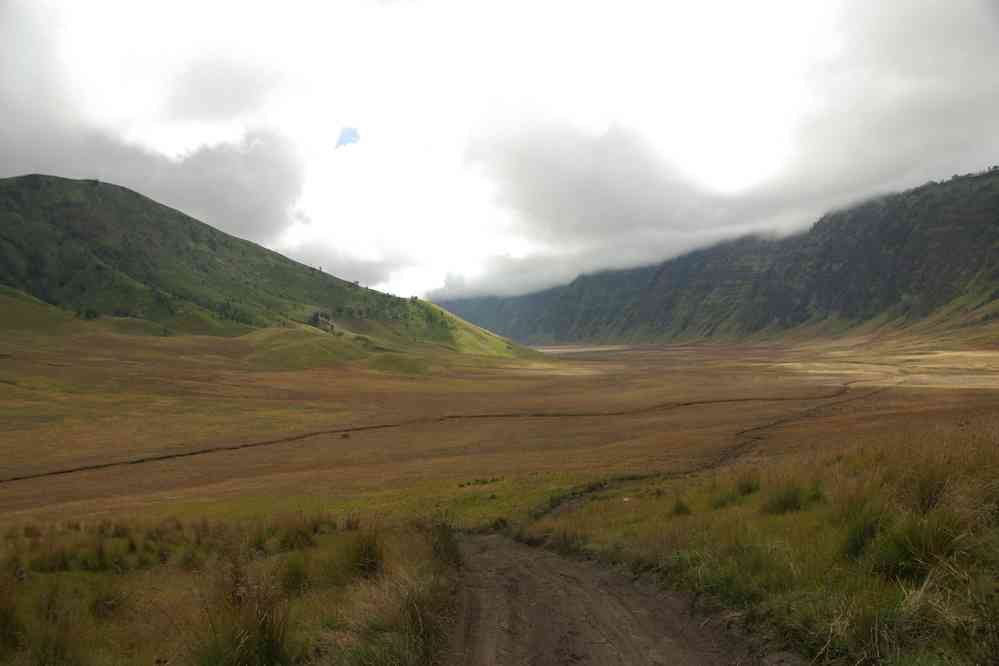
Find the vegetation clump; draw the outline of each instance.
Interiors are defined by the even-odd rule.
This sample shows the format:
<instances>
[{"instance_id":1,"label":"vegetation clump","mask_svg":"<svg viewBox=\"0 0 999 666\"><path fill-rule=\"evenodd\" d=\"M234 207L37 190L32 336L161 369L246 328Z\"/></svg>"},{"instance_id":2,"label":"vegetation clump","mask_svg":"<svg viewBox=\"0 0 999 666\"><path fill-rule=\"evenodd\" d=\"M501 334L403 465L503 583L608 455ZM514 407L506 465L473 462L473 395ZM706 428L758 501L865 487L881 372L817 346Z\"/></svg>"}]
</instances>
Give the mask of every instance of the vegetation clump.
<instances>
[{"instance_id":1,"label":"vegetation clump","mask_svg":"<svg viewBox=\"0 0 999 666\"><path fill-rule=\"evenodd\" d=\"M674 503L672 509L672 514L675 516L681 516L690 515L692 512L690 507L683 498L677 498Z\"/></svg>"},{"instance_id":2,"label":"vegetation clump","mask_svg":"<svg viewBox=\"0 0 999 666\"><path fill-rule=\"evenodd\" d=\"M878 445L831 447L823 456L790 456L761 467L752 475L735 470L666 485L654 479L654 492L642 492L643 480L623 482L629 495L650 498L640 503L599 501L622 492L619 487L596 488L584 502L565 512L549 513L515 530L528 544L547 535L546 546L571 555L584 547L598 559L642 570L652 565L666 583L712 594L715 599L740 611L749 622L766 622L813 657L833 663L990 663L999 650L999 487L991 470L999 469L999 452L991 435L961 430L944 443L911 435L904 443L888 439Z\"/></svg>"},{"instance_id":3,"label":"vegetation clump","mask_svg":"<svg viewBox=\"0 0 999 666\"><path fill-rule=\"evenodd\" d=\"M300 513L268 519L184 523L180 521L46 525L29 524L7 533L0 546L0 663L83 666L111 663L174 663L210 666L266 666L316 663L366 663L364 655L394 655L389 663L425 663L440 652L449 609L451 571L460 563L453 528L444 522L421 528L335 530L336 520L327 514ZM335 636L327 633L331 614L341 618ZM377 617L369 614L370 595L379 596ZM406 661L414 653L424 661Z\"/></svg>"},{"instance_id":4,"label":"vegetation clump","mask_svg":"<svg viewBox=\"0 0 999 666\"><path fill-rule=\"evenodd\" d=\"M431 536L433 552L435 559L446 566L457 568L462 566L462 557L454 528L449 519L445 515L435 518L431 526Z\"/></svg>"}]
</instances>

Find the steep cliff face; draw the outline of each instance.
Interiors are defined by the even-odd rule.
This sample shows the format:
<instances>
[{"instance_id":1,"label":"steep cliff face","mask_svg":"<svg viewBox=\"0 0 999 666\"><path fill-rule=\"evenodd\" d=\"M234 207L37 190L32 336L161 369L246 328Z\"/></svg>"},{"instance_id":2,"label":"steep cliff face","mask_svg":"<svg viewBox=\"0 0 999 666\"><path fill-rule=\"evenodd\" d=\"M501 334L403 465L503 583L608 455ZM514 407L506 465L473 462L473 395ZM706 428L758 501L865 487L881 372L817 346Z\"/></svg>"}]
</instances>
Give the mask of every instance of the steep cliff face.
<instances>
[{"instance_id":1,"label":"steep cliff face","mask_svg":"<svg viewBox=\"0 0 999 666\"><path fill-rule=\"evenodd\" d=\"M692 338L741 338L767 330L779 331L832 320L848 327L882 317L912 324L960 301L964 315L977 309L980 313L962 321L990 321L999 292L999 169L970 175L879 198L823 217L805 233L782 239L747 237L681 256L655 266L583 276L562 287L511 298L490 297L445 301L441 305L470 321L515 339L533 342L624 341L661 341Z\"/></svg>"}]
</instances>

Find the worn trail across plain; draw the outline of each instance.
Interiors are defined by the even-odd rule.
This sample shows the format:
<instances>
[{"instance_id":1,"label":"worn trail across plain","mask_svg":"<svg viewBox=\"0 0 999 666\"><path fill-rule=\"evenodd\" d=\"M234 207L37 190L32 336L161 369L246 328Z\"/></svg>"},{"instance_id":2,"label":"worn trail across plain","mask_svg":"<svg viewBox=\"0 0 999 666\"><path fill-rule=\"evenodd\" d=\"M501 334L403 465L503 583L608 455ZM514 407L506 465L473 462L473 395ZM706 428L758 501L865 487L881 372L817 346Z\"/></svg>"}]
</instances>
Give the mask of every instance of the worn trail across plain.
<instances>
[{"instance_id":1,"label":"worn trail across plain","mask_svg":"<svg viewBox=\"0 0 999 666\"><path fill-rule=\"evenodd\" d=\"M683 595L664 593L651 584L639 584L623 574L591 563L566 559L548 551L519 544L497 535L470 537L463 545L464 566L458 619L449 660L453 666L556 666L578 664L617 666L660 665L729 666L740 664L795 664L802 663L787 653L761 654L758 648L718 626L691 615L689 602Z\"/></svg>"},{"instance_id":2,"label":"worn trail across plain","mask_svg":"<svg viewBox=\"0 0 999 666\"><path fill-rule=\"evenodd\" d=\"M268 440L216 445L210 447L145 456L126 460L111 461L11 476L0 479L0 484L120 467L145 464L222 452L287 444L318 436L356 433L377 430L396 429L425 424L455 422L467 420L506 419L553 419L633 416L651 412L712 405L764 402L800 402L829 400L845 395L858 380L846 382L828 393L812 396L741 397L684 401L670 401L623 410L579 412L506 412L471 414L454 414L395 422L333 428L302 433Z\"/></svg>"}]
</instances>

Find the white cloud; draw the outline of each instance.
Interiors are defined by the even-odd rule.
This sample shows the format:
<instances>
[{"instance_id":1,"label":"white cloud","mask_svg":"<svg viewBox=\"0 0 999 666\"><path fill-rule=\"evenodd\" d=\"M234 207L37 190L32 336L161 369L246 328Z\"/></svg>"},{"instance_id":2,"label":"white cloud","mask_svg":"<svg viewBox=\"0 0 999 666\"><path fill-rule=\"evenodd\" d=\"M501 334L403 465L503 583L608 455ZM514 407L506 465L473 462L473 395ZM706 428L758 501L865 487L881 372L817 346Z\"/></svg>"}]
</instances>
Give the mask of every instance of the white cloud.
<instances>
[{"instance_id":1,"label":"white cloud","mask_svg":"<svg viewBox=\"0 0 999 666\"><path fill-rule=\"evenodd\" d=\"M176 1L162 4L107 0L84 3L12 0L0 7L0 176L35 171L123 180L221 227L336 270L337 266L405 295L444 287L446 275L461 276L465 290L504 291L546 286L580 272L648 262L748 229L801 227L825 208L883 189L986 165L999 147L997 12L990 0L914 0L744 3L739 0L692 2L475 2L463 0L253 3ZM345 150L333 150L343 127L358 127L364 139Z\"/></svg>"}]
</instances>

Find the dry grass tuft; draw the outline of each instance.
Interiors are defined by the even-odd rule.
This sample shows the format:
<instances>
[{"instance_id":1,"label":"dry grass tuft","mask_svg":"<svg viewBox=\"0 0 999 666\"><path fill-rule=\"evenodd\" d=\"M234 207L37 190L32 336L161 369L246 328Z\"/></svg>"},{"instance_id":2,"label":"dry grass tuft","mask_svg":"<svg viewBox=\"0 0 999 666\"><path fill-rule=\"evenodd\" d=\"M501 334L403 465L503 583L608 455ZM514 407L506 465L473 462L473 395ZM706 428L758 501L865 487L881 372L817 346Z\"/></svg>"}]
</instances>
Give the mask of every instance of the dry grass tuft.
<instances>
[{"instance_id":1,"label":"dry grass tuft","mask_svg":"<svg viewBox=\"0 0 999 666\"><path fill-rule=\"evenodd\" d=\"M38 526L9 533L2 542L0 577L0 662L64 666L115 663L175 663L203 666L263 666L312 663L342 663L362 654L417 655L421 661L387 662L427 664L442 649L449 571L456 565L454 536L448 524L425 529L335 531L336 521L329 515L300 513L247 521L182 523L177 521ZM320 620L332 614L356 618L348 649L327 638L330 629ZM370 612L353 605L370 606L379 599Z\"/></svg>"},{"instance_id":2,"label":"dry grass tuft","mask_svg":"<svg viewBox=\"0 0 999 666\"><path fill-rule=\"evenodd\" d=\"M908 435L904 445L892 438L826 450L820 455L790 455L749 471L734 469L665 486L659 481L625 483L594 494L571 510L549 514L524 531L523 540L546 538L546 545L566 554L583 550L602 559L640 569L651 566L672 584L707 593L742 611L748 622L765 621L818 658L837 663L986 663L998 653L999 582L999 527L995 470L999 469L998 432L987 423L938 440L932 432Z\"/></svg>"}]
</instances>

